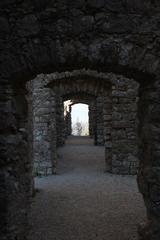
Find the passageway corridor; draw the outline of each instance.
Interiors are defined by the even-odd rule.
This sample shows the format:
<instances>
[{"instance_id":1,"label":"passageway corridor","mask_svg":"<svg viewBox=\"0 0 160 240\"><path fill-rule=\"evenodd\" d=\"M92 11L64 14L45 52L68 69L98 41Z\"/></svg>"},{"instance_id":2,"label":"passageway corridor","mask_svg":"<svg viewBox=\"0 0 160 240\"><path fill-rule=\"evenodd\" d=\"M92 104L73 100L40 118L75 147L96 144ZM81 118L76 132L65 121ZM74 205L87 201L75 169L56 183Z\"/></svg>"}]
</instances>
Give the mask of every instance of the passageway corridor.
<instances>
[{"instance_id":1,"label":"passageway corridor","mask_svg":"<svg viewBox=\"0 0 160 240\"><path fill-rule=\"evenodd\" d=\"M91 139L87 137L70 137L65 146L59 149L59 155L58 174L53 176L38 178L35 181L38 191L33 201L31 215L31 240L118 240L137 240L137 228L139 223L143 223L146 217L144 205L141 195L138 192L136 177L130 176L121 176L109 174L104 172L105 167L104 160L104 147L94 146Z\"/></svg>"}]
</instances>

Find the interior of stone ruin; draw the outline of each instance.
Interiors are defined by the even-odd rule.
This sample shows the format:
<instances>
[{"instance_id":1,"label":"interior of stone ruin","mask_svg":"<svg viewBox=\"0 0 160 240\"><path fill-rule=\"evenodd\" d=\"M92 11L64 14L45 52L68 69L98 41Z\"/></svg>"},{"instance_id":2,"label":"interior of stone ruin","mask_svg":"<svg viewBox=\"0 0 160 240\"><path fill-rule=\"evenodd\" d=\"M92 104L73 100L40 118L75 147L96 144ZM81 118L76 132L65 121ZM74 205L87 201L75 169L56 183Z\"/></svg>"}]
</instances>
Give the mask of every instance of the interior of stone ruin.
<instances>
[{"instance_id":1,"label":"interior of stone ruin","mask_svg":"<svg viewBox=\"0 0 160 240\"><path fill-rule=\"evenodd\" d=\"M95 240L160 240L160 46L160 2L156 0L73 0L0 0L0 128L0 240ZM79 103L88 105L89 136L72 136L72 107Z\"/></svg>"}]
</instances>

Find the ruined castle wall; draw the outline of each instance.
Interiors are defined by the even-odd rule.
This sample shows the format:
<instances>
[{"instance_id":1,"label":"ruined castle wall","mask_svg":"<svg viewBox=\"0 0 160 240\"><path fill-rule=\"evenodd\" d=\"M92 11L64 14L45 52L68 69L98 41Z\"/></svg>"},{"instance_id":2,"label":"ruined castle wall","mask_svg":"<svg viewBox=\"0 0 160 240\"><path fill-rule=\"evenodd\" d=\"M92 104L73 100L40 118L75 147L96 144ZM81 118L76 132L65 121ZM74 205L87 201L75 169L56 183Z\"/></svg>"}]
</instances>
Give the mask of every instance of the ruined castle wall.
<instances>
[{"instance_id":1,"label":"ruined castle wall","mask_svg":"<svg viewBox=\"0 0 160 240\"><path fill-rule=\"evenodd\" d=\"M97 145L104 145L104 120L103 111L104 97L102 96L98 96L96 99L96 128L97 134L96 132L97 136Z\"/></svg>"},{"instance_id":2,"label":"ruined castle wall","mask_svg":"<svg viewBox=\"0 0 160 240\"><path fill-rule=\"evenodd\" d=\"M138 94L139 84L133 81L127 79L122 76L113 80L112 91L112 169L112 173L121 174L136 174L138 169L139 164L138 153L138 115L137 117L138 111Z\"/></svg>"},{"instance_id":3,"label":"ruined castle wall","mask_svg":"<svg viewBox=\"0 0 160 240\"><path fill-rule=\"evenodd\" d=\"M57 94L56 95L56 124L57 140L57 147L63 146L65 142L65 127L64 112L64 108L63 101L62 97Z\"/></svg>"},{"instance_id":4,"label":"ruined castle wall","mask_svg":"<svg viewBox=\"0 0 160 240\"><path fill-rule=\"evenodd\" d=\"M139 154L141 162L139 169L138 180L139 188L144 198L147 209L148 223L141 235L141 239L160 240L160 173L160 150L159 146L160 138L160 59L160 51L159 47L160 37L159 23L160 19L160 1L156 0L96 1L87 0L73 1L32 1L0 0L0 7L1 16L0 21L1 29L0 40L1 58L0 71L0 104L1 118L0 131L1 135L0 146L1 159L0 180L0 190L2 194L0 205L2 209L0 225L0 239L25 239L28 233L26 220L30 199L30 193L32 164L28 152L28 132L24 122L27 118L27 107L24 100L24 93L17 99L19 88L24 88L24 84L38 74L64 71L83 68L90 69L95 69L99 72L121 74L140 83L139 125ZM23 106L19 112L19 105Z\"/></svg>"},{"instance_id":5,"label":"ruined castle wall","mask_svg":"<svg viewBox=\"0 0 160 240\"><path fill-rule=\"evenodd\" d=\"M70 106L69 104L67 109L65 109L64 115L65 129L65 137L66 139L68 135L69 137L72 133L72 126L71 111L71 104Z\"/></svg>"},{"instance_id":6,"label":"ruined castle wall","mask_svg":"<svg viewBox=\"0 0 160 240\"><path fill-rule=\"evenodd\" d=\"M121 174L136 174L139 165L138 152L137 127L138 123L137 116L138 91L139 85L135 82L129 80L120 75L116 76L111 73L108 77L112 85L111 91L97 92L95 86L85 82L85 86L82 87L86 89L87 94L96 92L97 96L95 99L84 98L84 96L81 92L83 80L79 80L69 85L67 82L63 82L57 86L53 86L50 88L43 88L38 82L38 86L34 85L35 90L34 103L34 125L35 127L34 132L34 152L35 164L39 164L43 169L43 163L44 155L48 156L46 161L46 165L50 163L50 168L52 168L52 160L49 156L50 152L55 148L61 146L65 143L66 135L66 129L64 115L64 107L63 98L64 94L68 94L76 92L80 95L71 100L74 103L78 102L81 97L82 101L89 104L90 114L89 118L90 124L90 128L94 138L95 144L100 145L105 145L106 151L106 163L107 167L112 173ZM56 133L53 134L56 138L54 148L51 144L50 136L47 131L46 121L55 123L56 129ZM55 92L54 99L54 107L55 115L50 115L50 96L51 92ZM37 140L39 136L45 140L44 150L39 147ZM40 109L37 108L39 103ZM42 77L47 79L45 75ZM40 118L42 122L38 122ZM38 132L40 128L42 132ZM53 149L49 149L51 145Z\"/></svg>"},{"instance_id":7,"label":"ruined castle wall","mask_svg":"<svg viewBox=\"0 0 160 240\"><path fill-rule=\"evenodd\" d=\"M89 133L90 137L94 138L96 126L96 99L94 99L89 105Z\"/></svg>"},{"instance_id":8,"label":"ruined castle wall","mask_svg":"<svg viewBox=\"0 0 160 240\"><path fill-rule=\"evenodd\" d=\"M44 87L42 83L43 79L43 75L42 75L31 81L30 86L30 94L32 97L32 104L33 111L32 109L33 129L33 148L34 170L34 175L45 175L52 174L53 172L54 159L56 155L56 148L54 147L56 142L56 123L55 119L56 107L55 97L53 91L49 88Z\"/></svg>"}]
</instances>

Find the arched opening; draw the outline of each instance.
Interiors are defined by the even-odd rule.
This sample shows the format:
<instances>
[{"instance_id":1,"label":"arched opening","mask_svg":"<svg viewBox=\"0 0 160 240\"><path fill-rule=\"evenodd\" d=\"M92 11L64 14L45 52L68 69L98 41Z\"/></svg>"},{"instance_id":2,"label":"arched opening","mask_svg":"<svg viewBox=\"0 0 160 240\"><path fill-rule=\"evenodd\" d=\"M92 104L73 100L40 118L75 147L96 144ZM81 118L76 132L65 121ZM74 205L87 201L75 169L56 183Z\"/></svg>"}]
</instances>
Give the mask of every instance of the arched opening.
<instances>
[{"instance_id":1,"label":"arched opening","mask_svg":"<svg viewBox=\"0 0 160 240\"><path fill-rule=\"evenodd\" d=\"M157 20L159 17L160 1L111 1L71 1L6 1L2 0L0 4L3 11L0 21L2 25L0 46L1 44L0 99L1 122L0 126L1 140L1 151L0 188L2 195L0 202L2 209L1 234L0 239L24 239L28 234L28 227L26 219L28 211L32 181L32 157L28 149L29 141L32 137L27 129L27 120L29 109L24 98L26 93L24 83L32 79L38 74L56 72L56 75L61 75L57 80L57 88L61 88L59 82L63 82L62 86L67 93L71 94L65 85L75 84L69 79L90 79L95 80L94 86L99 86L100 79L106 82L113 73L128 77L131 81L135 80L140 83L140 90L139 113L138 118L140 122L139 127L138 149L141 162L138 171L138 178L139 188L144 198L147 209L148 222L141 234L141 239L160 239L160 197L159 193L160 185L159 171L160 165L159 159L160 105L159 41ZM137 150L131 147L135 131L124 121L126 113L123 109L126 99L122 100L121 111L116 112L119 102L119 97L123 97L123 86L121 91L117 93L117 89L112 89L115 95L114 102L118 105L114 106L114 130L111 135L109 123L108 109L112 108L109 99L105 95L104 136L101 141L105 146L105 153L108 170L115 173L126 172L134 169ZM62 114L63 92L55 102L55 95L46 87L48 96L52 95L51 111L46 110L42 115L37 117L35 122L38 126L42 120L43 129L39 135L39 130L34 132L36 139L36 150L41 149L42 158L37 157L41 160L37 170L49 175L56 164L56 152L58 144L63 144L64 132L60 131L63 124ZM62 212L54 216L57 206L63 207L59 203L68 197L54 189L53 200L58 195L62 196L51 208L54 217L63 216ZM91 84L88 89L84 84L80 92L89 90L89 93L97 97L97 88L90 90ZM99 211L97 215L104 219L107 228L111 225L104 216L111 216L104 211L102 215ZM125 209L126 205L117 203L112 216L116 215L116 209ZM120 228L118 235L125 239L121 231L127 225L129 221ZM130 139L129 147L124 139L127 135ZM52 116L49 121L45 122L51 112L56 118ZM108 193L108 189L104 188L99 192ZM42 100L39 113L44 110ZM133 215L125 213L129 220ZM107 78L102 78L106 73L110 73ZM134 105L129 105L129 109L134 109ZM100 129L97 124L97 131L99 136ZM71 212L73 208L66 210L66 213ZM69 206L74 206L74 202L70 202ZM77 94L76 88L71 90ZM135 206L130 202L136 213ZM93 73L95 69L98 71L95 75ZM78 189L78 183L73 189ZM61 217L57 223L62 223ZM120 223L120 218L114 229ZM78 237L77 230L74 239ZM95 235L87 237L94 239ZM51 237L55 234L51 230ZM96 199L94 194L91 199ZM115 181L119 186L119 180ZM95 183L90 189L94 189ZM43 79L44 83L49 80ZM81 199L82 193L77 200ZM76 69L81 69L78 73ZM68 84L64 84L67 79ZM129 123L133 123L131 118ZM32 120L30 124L32 129ZM101 202L100 206L105 204ZM47 218L45 222L49 223ZM90 226L94 225L92 221ZM114 144L109 140L113 140Z\"/></svg>"},{"instance_id":2,"label":"arched opening","mask_svg":"<svg viewBox=\"0 0 160 240\"><path fill-rule=\"evenodd\" d=\"M48 175L48 181L52 180L55 184L53 188L56 193L59 185L63 191L56 195L56 205L61 202L60 195L63 194L64 198L67 198L67 185L74 189L79 189L76 184L81 179L83 185L86 186L87 191L91 194L88 199L92 196L92 183L96 183L95 193L98 194L96 190L103 192L107 191L114 195L114 193L108 188L103 190L103 182L107 178L103 178L105 170L115 173L120 173L125 174L136 163L128 160L127 156L131 160L136 160L128 151L128 144L126 151L126 141L124 141L125 131L129 128L128 136L132 138L130 122L133 125L133 119L135 103L133 104L135 97L132 92L134 84L129 85L129 82L122 76L117 76L117 85L113 82L112 88L109 84L104 85L100 82L96 84L97 80L90 79L81 77L80 79L58 79L54 78L48 84L49 75L42 74L41 76L38 76L38 85L45 82L45 86L40 85L40 91L41 101L36 97L39 103L36 116L39 124L39 119L44 128L40 135L40 139L36 132L39 142L36 146L39 156L43 153L43 157L36 164L36 170L41 176ZM76 151L72 143L67 151L68 146L64 145L66 139L66 135L64 119L64 101L69 99L86 103L87 98L93 112L92 121L96 118L96 127L98 135L100 135L100 120L104 119L103 124L105 147L105 152L101 150L99 146L94 147L94 154L90 156L91 150L89 145L84 152L84 144L78 147ZM135 208L132 221L128 223L128 205L125 203L127 207L124 215L120 211L119 219L123 218L123 223L128 224L128 230L127 235L136 231L132 228L133 222L135 225L145 216L143 205L139 204L137 209L135 203L142 202L135 185L135 177L131 178L125 177L125 181L130 181L126 184L133 190L132 195L129 189L125 185L121 177L117 176L115 182L122 184L122 189L119 193L120 198L123 199L123 189L129 194L129 203L133 200L133 204ZM36 186L44 192L47 185L43 184L43 178L36 178ZM126 109L122 116L122 107L127 106L128 112L131 115L126 128L124 124L127 114ZM35 217L40 206L38 202L33 210L34 214L33 220L37 227L37 223ZM128 97L125 96L126 87L123 85L125 79L129 90L130 102L126 103ZM57 216L57 221L55 221L54 229L56 229L59 219L58 215L62 216L62 212L56 212ZM100 165L102 154L105 154L106 165ZM102 233L98 232L101 238L108 237L107 232ZM104 204L99 200L94 202L93 206ZM76 194L83 195L83 186L79 192L74 190ZM55 178L50 178L50 173L58 173ZM44 228L38 230L43 235L46 230L45 226ZM61 210L68 211L63 205L59 204ZM54 233L59 239L61 230ZM110 196L105 200L106 195L102 193L102 199L106 201ZM114 127L111 132L110 124L111 120ZM64 146L61 152L57 151L60 146ZM93 211L93 209L87 206L86 211ZM113 140L113 149L111 146L110 135ZM93 182L94 177L100 184ZM44 152L39 152L39 149L43 150L42 146L44 146ZM97 213L99 217L103 213L99 211ZM101 224L101 219L97 217L99 224ZM111 214L104 208L102 212L107 211L107 214ZM87 227L91 224L88 218ZM73 202L67 201L68 206ZM112 230L107 228L110 235ZM89 179L86 183L82 179ZM122 233L122 224L119 229ZM112 188L118 190L116 185ZM65 220L68 216L63 214ZM107 181L112 181L108 176ZM36 237L34 234L35 239L38 236L35 230ZM36 78L32 83L36 84ZM49 208L45 208L47 214ZM36 92L39 90L36 85ZM43 220L46 217L42 214ZM58 167L61 171L56 171ZM78 211L73 214L78 215ZM117 207L115 202L114 209ZM82 217L79 221L83 222ZM111 94L114 99L111 100ZM126 157L125 161L119 161L124 159ZM136 214L139 211L141 215ZM53 223L47 223L51 226ZM123 149L123 153L119 152ZM88 157L85 159L86 153ZM133 214L129 211L129 215ZM38 116L39 112L42 115ZM82 231L86 228L81 228ZM78 201L76 197L74 200ZM112 219L114 224L116 222ZM119 155L122 157L120 160ZM108 77L111 79L111 75ZM103 96L103 100L100 98ZM91 103L93 100L93 106ZM71 195L74 193L71 191ZM51 155L56 153L56 155Z\"/></svg>"},{"instance_id":3,"label":"arched opening","mask_svg":"<svg viewBox=\"0 0 160 240\"><path fill-rule=\"evenodd\" d=\"M75 136L89 136L89 106L86 104L81 103L77 103L77 104L72 105L71 110L72 130L72 135Z\"/></svg>"},{"instance_id":4,"label":"arched opening","mask_svg":"<svg viewBox=\"0 0 160 240\"><path fill-rule=\"evenodd\" d=\"M50 106L53 111L49 111L48 113L48 110L46 112L46 116L49 113L53 113L52 114L56 112L54 107L58 105L55 105L55 94L56 92L53 92L53 90L50 91L50 90L49 89L48 94L53 97L52 101L54 102L50 101L46 103L52 104ZM48 175L48 174L52 173L53 169L52 169L55 163L56 166L56 161L51 163L54 164L52 165L46 165L42 164L42 166L44 166L46 170L46 174ZM54 132L51 131L56 129L55 126L57 126L53 124L53 120L52 123L51 123L47 121L47 126L49 126L52 128L49 128L50 133L52 133L51 135L52 137L54 136ZM110 116L108 114L108 110L106 113L106 111L104 112L105 116L105 120L107 124L110 119ZM105 103L106 103L110 103L108 96L105 96ZM107 153L107 154L109 153L108 148L108 147L110 148L107 141L106 147ZM61 95L62 99L62 103L66 96L67 95L63 94ZM44 101L43 97L40 106L43 110L43 106L41 105ZM107 131L105 137L108 135L108 128L104 129ZM44 89L45 90L44 92L46 95L46 86ZM55 141L56 141L55 137L54 139L52 139L52 144L54 140ZM22 118L22 123L26 123L25 122ZM57 88L59 88L59 86L56 86L56 90L57 92ZM41 169L44 175L44 169ZM68 92L68 94L72 94L74 93ZM115 89L115 87L113 87L113 92ZM108 108L109 110L111 105L109 104L109 108ZM21 110L19 114L22 115ZM23 125L19 125L24 127L25 125L21 124ZM115 90L115 94L117 95L117 93ZM105 111L107 108L107 107L105 107ZM121 85L122 89L124 88ZM108 137L105 139L108 140ZM45 115L43 114L42 114L43 116ZM118 81L119 83L119 78ZM64 83L63 86L64 88ZM42 91L42 88L40 88L41 89ZM123 95L122 92L121 94ZM108 159L108 154L107 157ZM106 106L108 106L107 104ZM43 136L42 134L41 136ZM49 169L49 173L48 171ZM66 89L65 90L66 92ZM73 89L72 90L73 92ZM118 116L119 118L119 115ZM42 144L41 145L42 147ZM53 148L52 149L53 151Z\"/></svg>"}]
</instances>

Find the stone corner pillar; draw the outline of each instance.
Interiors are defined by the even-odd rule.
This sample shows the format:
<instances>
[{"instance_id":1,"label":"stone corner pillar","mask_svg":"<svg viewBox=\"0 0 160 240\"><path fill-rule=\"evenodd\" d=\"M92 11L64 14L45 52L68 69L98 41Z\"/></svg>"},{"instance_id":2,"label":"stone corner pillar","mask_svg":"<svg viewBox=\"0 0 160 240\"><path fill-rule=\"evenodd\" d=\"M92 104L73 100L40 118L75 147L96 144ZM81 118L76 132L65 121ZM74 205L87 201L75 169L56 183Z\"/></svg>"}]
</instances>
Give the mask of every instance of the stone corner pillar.
<instances>
[{"instance_id":1,"label":"stone corner pillar","mask_svg":"<svg viewBox=\"0 0 160 240\"><path fill-rule=\"evenodd\" d=\"M38 79L38 78L33 80L32 90L33 100L33 149L34 167L34 171L35 175L42 176L44 176L52 174L56 172L56 163L57 165L56 158L57 160L56 151L56 112L55 108L56 106L54 92L49 88L43 86L43 82Z\"/></svg>"},{"instance_id":2,"label":"stone corner pillar","mask_svg":"<svg viewBox=\"0 0 160 240\"><path fill-rule=\"evenodd\" d=\"M111 113L112 106L112 102L110 94L104 96L103 114L104 126L104 137L105 155L106 168L105 171L108 172L112 172L112 147L111 130L111 122L112 112Z\"/></svg>"},{"instance_id":3,"label":"stone corner pillar","mask_svg":"<svg viewBox=\"0 0 160 240\"><path fill-rule=\"evenodd\" d=\"M140 240L160 240L160 80L156 80L152 85L142 86L140 90L139 115L140 122L139 129L139 134L140 140L139 145L140 165L138 173L138 183L139 189L143 196L147 211L148 220L146 225L140 228Z\"/></svg>"}]
</instances>

